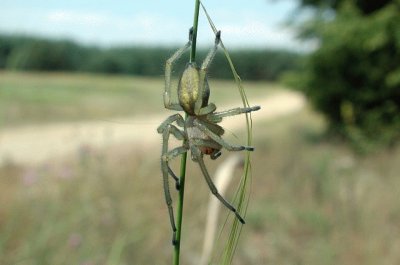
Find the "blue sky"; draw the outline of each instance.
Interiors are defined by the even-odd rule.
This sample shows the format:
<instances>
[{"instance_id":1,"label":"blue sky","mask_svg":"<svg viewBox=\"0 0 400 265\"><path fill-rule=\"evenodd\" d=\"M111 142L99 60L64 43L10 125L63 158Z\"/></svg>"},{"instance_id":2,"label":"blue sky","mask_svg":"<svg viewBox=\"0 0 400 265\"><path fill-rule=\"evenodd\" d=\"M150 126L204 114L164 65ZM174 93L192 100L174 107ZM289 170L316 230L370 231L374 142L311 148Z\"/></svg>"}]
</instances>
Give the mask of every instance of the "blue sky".
<instances>
[{"instance_id":1,"label":"blue sky","mask_svg":"<svg viewBox=\"0 0 400 265\"><path fill-rule=\"evenodd\" d=\"M108 46L137 44L154 45L180 45L186 41L188 29L192 23L194 1L188 0L133 0L129 1L113 0L1 0L0 7L0 33L14 33L31 34L57 38L68 38L82 43ZM291 29L284 26L285 21L297 6L297 0L254 0L250 1L238 0L202 0L208 10L216 25L222 32L222 37L227 47L278 47L299 50L309 49L306 45L298 42L295 38L295 32ZM200 16L199 45L205 45L213 41L213 36L205 17L201 12Z\"/></svg>"}]
</instances>

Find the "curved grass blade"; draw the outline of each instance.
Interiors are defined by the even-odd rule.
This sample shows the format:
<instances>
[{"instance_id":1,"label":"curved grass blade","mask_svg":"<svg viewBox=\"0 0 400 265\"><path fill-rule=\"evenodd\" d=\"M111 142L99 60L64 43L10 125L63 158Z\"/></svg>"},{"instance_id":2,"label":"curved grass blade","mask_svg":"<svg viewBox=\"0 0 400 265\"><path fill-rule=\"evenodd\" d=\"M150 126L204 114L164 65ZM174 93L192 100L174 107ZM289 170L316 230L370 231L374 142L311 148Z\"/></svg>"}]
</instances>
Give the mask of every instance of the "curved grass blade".
<instances>
[{"instance_id":1,"label":"curved grass blade","mask_svg":"<svg viewBox=\"0 0 400 265\"><path fill-rule=\"evenodd\" d=\"M245 216L247 211L249 200L251 185L251 169L250 152L246 151L245 156L245 161L243 173L240 183L235 195L234 202L237 206L239 213ZM235 217L229 235L228 241L225 246L221 264L231 264L234 256L240 235L242 230L242 226ZM235 68L229 53L221 40L220 44L231 69L233 76L241 97L244 108L250 106L240 77ZM246 113L247 144L248 146L252 146L252 124L251 113ZM217 29L206 9L200 1L201 6L214 33L217 33ZM227 221L226 221L221 231L225 228Z\"/></svg>"}]
</instances>

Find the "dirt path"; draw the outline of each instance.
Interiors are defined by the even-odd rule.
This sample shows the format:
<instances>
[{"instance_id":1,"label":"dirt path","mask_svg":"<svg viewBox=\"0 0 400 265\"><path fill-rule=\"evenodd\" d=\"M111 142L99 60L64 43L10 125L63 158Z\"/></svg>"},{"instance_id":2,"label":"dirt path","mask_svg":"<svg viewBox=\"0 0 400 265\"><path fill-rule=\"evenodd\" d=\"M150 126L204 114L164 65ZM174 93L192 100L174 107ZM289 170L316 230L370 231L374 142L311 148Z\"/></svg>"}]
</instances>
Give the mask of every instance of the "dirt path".
<instances>
[{"instance_id":1,"label":"dirt path","mask_svg":"<svg viewBox=\"0 0 400 265\"><path fill-rule=\"evenodd\" d=\"M45 161L50 158L61 157L75 152L83 146L90 146L96 148L102 148L119 143L125 143L131 145L141 146L151 144L156 144L160 142L160 137L156 132L157 126L171 113L167 111L161 115L147 116L140 116L128 118L116 118L109 121L71 122L37 126L30 126L14 129L7 129L0 131L0 165L9 161L25 164L37 164ZM250 105L259 105L263 108L253 114L253 124L263 120L270 120L299 111L305 104L305 100L300 94L293 92L285 91L266 98L252 100ZM244 126L243 115L227 118L222 123L223 126L233 130ZM236 107L240 105L225 106L218 108L221 110L231 107Z\"/></svg>"}]
</instances>

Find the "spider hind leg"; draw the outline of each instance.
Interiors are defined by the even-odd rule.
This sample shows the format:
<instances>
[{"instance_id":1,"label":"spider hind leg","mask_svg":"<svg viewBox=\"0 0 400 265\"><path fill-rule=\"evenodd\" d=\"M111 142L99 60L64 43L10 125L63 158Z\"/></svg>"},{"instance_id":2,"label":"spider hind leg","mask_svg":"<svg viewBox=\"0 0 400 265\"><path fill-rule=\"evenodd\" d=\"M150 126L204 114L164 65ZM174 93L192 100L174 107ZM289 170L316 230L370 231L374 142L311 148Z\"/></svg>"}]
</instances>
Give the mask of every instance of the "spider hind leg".
<instances>
[{"instance_id":1,"label":"spider hind leg","mask_svg":"<svg viewBox=\"0 0 400 265\"><path fill-rule=\"evenodd\" d=\"M191 150L192 154L196 157L196 160L199 165L205 179L213 195L227 208L232 212L233 212L238 220L243 224L245 224L245 221L235 207L233 206L220 195L210 176L206 167L203 159L202 154L198 147L192 145Z\"/></svg>"}]
</instances>

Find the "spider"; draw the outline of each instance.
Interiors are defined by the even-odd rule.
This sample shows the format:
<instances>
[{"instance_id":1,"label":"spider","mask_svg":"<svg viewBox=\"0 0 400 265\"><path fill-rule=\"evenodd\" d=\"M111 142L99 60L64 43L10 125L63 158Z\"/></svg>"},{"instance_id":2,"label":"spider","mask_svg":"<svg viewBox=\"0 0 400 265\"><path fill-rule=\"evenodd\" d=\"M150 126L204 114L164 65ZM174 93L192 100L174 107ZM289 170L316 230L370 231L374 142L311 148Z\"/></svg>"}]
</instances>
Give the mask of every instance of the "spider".
<instances>
[{"instance_id":1,"label":"spider","mask_svg":"<svg viewBox=\"0 0 400 265\"><path fill-rule=\"evenodd\" d=\"M233 212L239 221L244 225L245 222L236 209L220 195L211 178L205 165L203 158L204 155L209 155L211 159L216 160L221 154L221 149L224 148L229 151L239 151L243 150L252 151L255 149L249 146L233 145L223 140L221 136L224 134L224 129L216 123L221 122L223 117L226 117L259 110L259 106L232 109L219 112L216 112L216 106L212 103L208 103L210 90L207 79L207 70L217 51L220 40L221 32L217 31L214 45L207 55L200 68L193 62L189 62L181 75L177 90L178 96L178 102L172 102L171 97L171 77L173 65L192 44L193 29L189 29L189 40L186 45L178 50L166 61L165 72L165 91L163 96L165 108L177 111L184 111L187 115L186 121L179 113L169 116L157 129L158 133L162 134L163 142L162 146L161 165L165 198L168 209L173 235L172 243L176 245L176 228L171 195L169 187L169 175L175 180L177 190L179 190L179 179L172 170L169 165L169 161L178 156L190 150L191 152L191 159L199 164L202 173L211 191L220 201L223 205ZM182 146L177 147L171 150L168 149L169 139L171 135L183 142Z\"/></svg>"}]
</instances>

